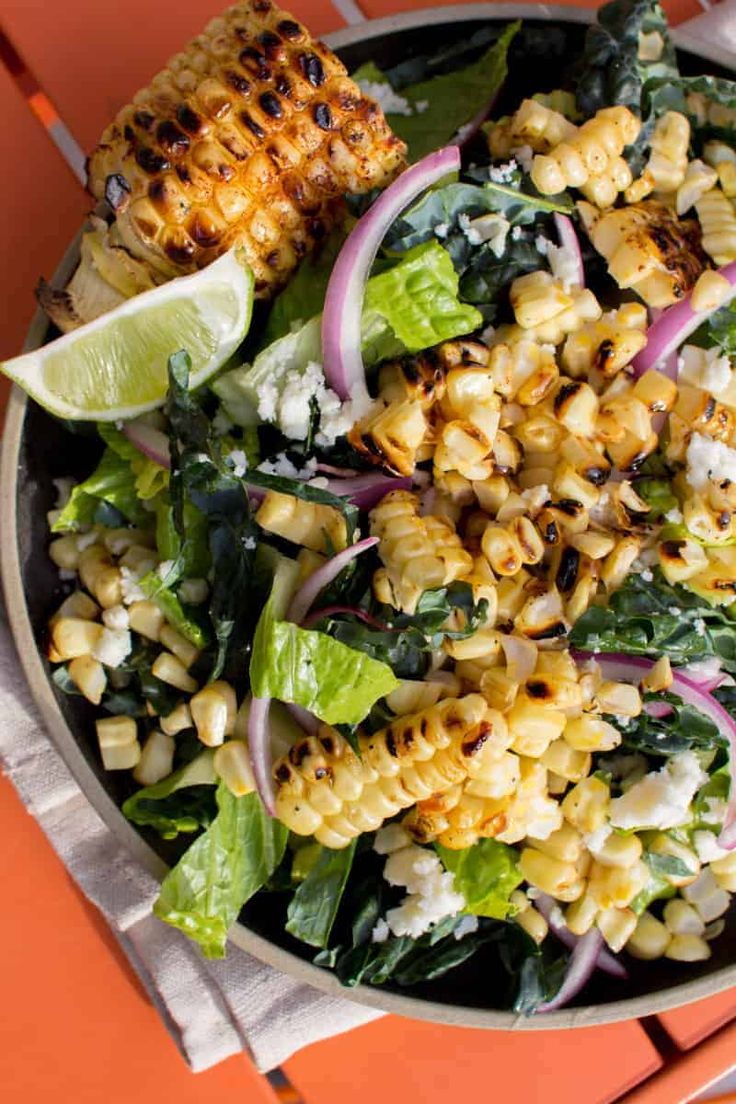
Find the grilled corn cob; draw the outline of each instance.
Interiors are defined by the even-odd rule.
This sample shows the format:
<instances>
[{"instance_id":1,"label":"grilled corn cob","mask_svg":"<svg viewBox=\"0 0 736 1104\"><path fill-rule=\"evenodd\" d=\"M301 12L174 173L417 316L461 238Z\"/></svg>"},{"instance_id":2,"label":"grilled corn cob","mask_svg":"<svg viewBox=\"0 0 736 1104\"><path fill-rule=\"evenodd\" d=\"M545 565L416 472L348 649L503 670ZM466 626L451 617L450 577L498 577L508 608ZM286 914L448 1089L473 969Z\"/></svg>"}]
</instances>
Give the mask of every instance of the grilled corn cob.
<instances>
[{"instance_id":1,"label":"grilled corn cob","mask_svg":"<svg viewBox=\"0 0 736 1104\"><path fill-rule=\"evenodd\" d=\"M731 203L719 188L713 188L696 200L695 205L702 230L702 243L705 250L718 265L724 265L736 259L736 214Z\"/></svg>"},{"instance_id":2,"label":"grilled corn cob","mask_svg":"<svg viewBox=\"0 0 736 1104\"><path fill-rule=\"evenodd\" d=\"M506 727L501 717L489 709L484 699L478 694L446 699L419 713L400 718L372 736L361 736L359 758L339 733L323 726L317 736L303 739L274 764L273 773L276 789L276 809L279 819L298 835L313 835L327 847L342 848L362 832L375 830L387 819L420 800L446 792L466 778L473 763L497 756L497 745L506 743Z\"/></svg>"},{"instance_id":3,"label":"grilled corn cob","mask_svg":"<svg viewBox=\"0 0 736 1104\"><path fill-rule=\"evenodd\" d=\"M322 239L341 210L340 196L384 186L403 168L405 146L390 130L379 107L350 80L342 63L297 21L269 0L243 0L218 17L117 114L88 161L89 190L97 200L106 200L116 218L110 244L123 246L158 282L200 268L235 245L241 246L256 277L257 294L265 298L283 283L303 255Z\"/></svg>"},{"instance_id":4,"label":"grilled corn cob","mask_svg":"<svg viewBox=\"0 0 736 1104\"><path fill-rule=\"evenodd\" d=\"M619 192L627 188L632 182L630 169L621 155L625 146L636 140L641 123L627 108L618 106L603 109L580 127L576 128L547 154L536 154L531 171L532 181L542 194L557 194L569 187L577 187L592 202L601 207L611 206Z\"/></svg>"}]
</instances>

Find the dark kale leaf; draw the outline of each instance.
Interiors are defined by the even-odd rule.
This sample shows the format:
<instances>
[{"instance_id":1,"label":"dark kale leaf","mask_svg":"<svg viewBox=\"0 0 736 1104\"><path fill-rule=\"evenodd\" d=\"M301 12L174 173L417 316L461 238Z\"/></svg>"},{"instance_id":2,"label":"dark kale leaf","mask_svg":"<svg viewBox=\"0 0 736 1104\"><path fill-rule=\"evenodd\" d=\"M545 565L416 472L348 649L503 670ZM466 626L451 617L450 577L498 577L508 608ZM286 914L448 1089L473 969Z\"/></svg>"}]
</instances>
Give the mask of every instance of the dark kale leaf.
<instances>
[{"instance_id":1,"label":"dark kale leaf","mask_svg":"<svg viewBox=\"0 0 736 1104\"><path fill-rule=\"evenodd\" d=\"M720 734L714 723L702 713L683 701L677 694L669 692L643 694L644 709L638 717L628 719L606 718L622 732L622 746L625 750L642 752L650 756L666 758L692 749L713 752L728 746L726 738ZM671 711L664 716L653 716L645 709L648 703L667 704Z\"/></svg>"}]
</instances>

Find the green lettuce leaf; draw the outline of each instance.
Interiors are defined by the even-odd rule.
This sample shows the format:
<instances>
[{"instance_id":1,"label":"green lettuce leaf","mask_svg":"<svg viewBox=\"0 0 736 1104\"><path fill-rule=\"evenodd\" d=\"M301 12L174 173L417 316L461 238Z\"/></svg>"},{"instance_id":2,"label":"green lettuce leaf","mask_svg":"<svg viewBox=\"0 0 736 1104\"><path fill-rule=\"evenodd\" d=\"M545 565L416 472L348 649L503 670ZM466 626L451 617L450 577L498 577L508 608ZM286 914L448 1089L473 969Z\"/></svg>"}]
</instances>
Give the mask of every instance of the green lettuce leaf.
<instances>
[{"instance_id":1,"label":"green lettuce leaf","mask_svg":"<svg viewBox=\"0 0 736 1104\"><path fill-rule=\"evenodd\" d=\"M357 724L366 716L375 702L398 686L398 681L389 667L317 631L302 629L292 623L281 620L296 585L298 565L282 557L277 567L271 593L256 627L250 662L250 682L254 697L268 697L301 705L329 724Z\"/></svg>"},{"instance_id":2,"label":"green lettuce leaf","mask_svg":"<svg viewBox=\"0 0 736 1104\"><path fill-rule=\"evenodd\" d=\"M224 958L227 934L244 904L266 883L283 858L289 832L280 822L269 817L255 792L237 798L221 782L216 793L218 812L212 823L194 842L164 880L153 911L160 919L178 928L199 944L206 958Z\"/></svg>"},{"instance_id":3,"label":"green lettuce leaf","mask_svg":"<svg viewBox=\"0 0 736 1104\"><path fill-rule=\"evenodd\" d=\"M455 889L465 897L467 912L477 915L502 920L513 913L510 896L523 880L518 868L516 852L511 847L492 839L483 839L472 846L461 850L450 850L436 843L435 848L445 868L453 874Z\"/></svg>"},{"instance_id":4,"label":"green lettuce leaf","mask_svg":"<svg viewBox=\"0 0 736 1104\"><path fill-rule=\"evenodd\" d=\"M621 104L642 118L646 112L641 102L645 83L657 78L679 78L674 45L669 33L666 17L658 0L614 0L598 9L597 20L587 31L582 61L575 85L578 104L586 117L593 116L598 109ZM657 32L662 37L664 45L660 58L654 62L639 58L639 35Z\"/></svg>"},{"instance_id":5,"label":"green lettuce leaf","mask_svg":"<svg viewBox=\"0 0 736 1104\"><path fill-rule=\"evenodd\" d=\"M213 766L214 750L207 749L194 759L158 783L138 790L123 803L122 810L128 820L140 827L152 827L165 839L174 839L179 833L190 833L209 825L213 819L214 787L217 781ZM209 788L203 793L204 786Z\"/></svg>"},{"instance_id":6,"label":"green lettuce leaf","mask_svg":"<svg viewBox=\"0 0 736 1104\"><path fill-rule=\"evenodd\" d=\"M322 847L316 861L296 890L288 906L286 930L298 939L310 945L322 948L327 947L330 935L352 866L356 844L355 839L346 849L334 850Z\"/></svg>"},{"instance_id":7,"label":"green lettuce leaf","mask_svg":"<svg viewBox=\"0 0 736 1104\"><path fill-rule=\"evenodd\" d=\"M136 486L136 477L129 462L121 457L112 449L107 447L93 474L73 488L69 500L52 526L52 532L75 531L99 521L99 512L102 506L112 507L126 520L137 526L146 527L150 525L151 515L142 507Z\"/></svg>"},{"instance_id":8,"label":"green lettuce leaf","mask_svg":"<svg viewBox=\"0 0 736 1104\"><path fill-rule=\"evenodd\" d=\"M402 88L400 95L408 101L411 114L387 113L387 120L395 133L407 142L410 161L417 161L427 154L447 144L457 131L475 117L496 95L506 79L508 49L521 24L517 22L507 26L496 41L488 48L478 60L467 66ZM374 65L370 64L356 71L353 78L358 81L390 85L389 78Z\"/></svg>"},{"instance_id":9,"label":"green lettuce leaf","mask_svg":"<svg viewBox=\"0 0 736 1104\"><path fill-rule=\"evenodd\" d=\"M482 320L476 312L457 301L458 282L445 250L435 241L426 245L423 253L409 252L388 272L371 278L366 285L366 305L362 321L362 350L365 363L369 367L388 357L397 355L411 348L417 350L436 342L459 336L477 327ZM274 385L280 395L290 377L303 373L309 363L321 363L321 316L311 319L300 328L280 337L256 356L252 365L245 365L224 374L211 386L229 416L237 425L248 426L259 423L258 406L265 384ZM395 323L409 343L405 344L391 326Z\"/></svg>"},{"instance_id":10,"label":"green lettuce leaf","mask_svg":"<svg viewBox=\"0 0 736 1104\"><path fill-rule=\"evenodd\" d=\"M147 500L155 497L168 486L169 473L167 469L142 454L128 439L123 433L110 423L97 423L98 432L107 446L113 450L120 458L128 462L135 476L135 487L140 499Z\"/></svg>"},{"instance_id":11,"label":"green lettuce leaf","mask_svg":"<svg viewBox=\"0 0 736 1104\"><path fill-rule=\"evenodd\" d=\"M205 647L209 639L207 629L184 608L175 592L159 576L157 572L153 571L145 575L138 584L146 596L156 603L172 626L194 645L201 649Z\"/></svg>"}]
</instances>

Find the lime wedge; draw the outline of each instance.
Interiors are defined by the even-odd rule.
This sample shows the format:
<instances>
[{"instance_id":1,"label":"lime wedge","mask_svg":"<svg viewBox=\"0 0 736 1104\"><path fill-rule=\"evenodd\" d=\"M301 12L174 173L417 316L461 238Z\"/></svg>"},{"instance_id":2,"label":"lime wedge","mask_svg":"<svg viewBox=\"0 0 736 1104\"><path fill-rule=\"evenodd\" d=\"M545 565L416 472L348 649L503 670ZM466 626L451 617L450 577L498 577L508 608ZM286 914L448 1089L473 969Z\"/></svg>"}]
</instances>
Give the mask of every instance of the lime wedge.
<instances>
[{"instance_id":1,"label":"lime wedge","mask_svg":"<svg viewBox=\"0 0 736 1104\"><path fill-rule=\"evenodd\" d=\"M240 249L229 252L203 270L138 295L108 313L41 348L0 364L0 370L21 386L37 402L58 417L98 421L128 419L163 404L168 387L167 364L170 355L184 348L192 359L190 386L192 390L210 378L230 357L246 335L252 314L254 279Z\"/></svg>"}]
</instances>

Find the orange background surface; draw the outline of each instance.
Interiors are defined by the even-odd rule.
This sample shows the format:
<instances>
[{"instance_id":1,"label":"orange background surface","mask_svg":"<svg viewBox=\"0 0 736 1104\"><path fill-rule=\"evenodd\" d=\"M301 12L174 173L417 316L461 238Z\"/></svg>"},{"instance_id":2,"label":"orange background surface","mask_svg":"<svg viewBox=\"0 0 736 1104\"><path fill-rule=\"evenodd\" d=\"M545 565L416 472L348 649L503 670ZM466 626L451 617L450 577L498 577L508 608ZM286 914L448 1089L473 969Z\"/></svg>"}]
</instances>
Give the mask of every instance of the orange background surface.
<instances>
[{"instance_id":1,"label":"orange background surface","mask_svg":"<svg viewBox=\"0 0 736 1104\"><path fill-rule=\"evenodd\" d=\"M126 1104L143 1099L165 1104L274 1102L277 1095L246 1058L233 1058L203 1075L190 1075L102 919L76 890L42 833L23 808L9 783L0 777L0 838L3 848L0 920L0 1100L33 1104L54 1100L66 1104ZM365 1104L419 1101L423 1104L445 1104L448 1098L512 1100L528 1104L600 1104L617 1099L661 1068L665 1070L629 1099L667 1104L687 1098L736 1058L736 1030L726 1028L703 1044L702 1039L736 1014L736 997L729 994L661 1018L661 1023L679 1048L697 1047L694 1060L664 1061L639 1022L556 1034L486 1033L388 1018L304 1050L286 1063L285 1072L308 1104ZM166 6L138 0L112 6L84 0L51 5L47 0L3 0L1 27L76 139L88 149L119 106L221 7L218 0L183 0ZM0 64L0 209L3 213L0 358L17 352L33 311L32 289L41 273L49 277L87 207L85 196L5 67ZM328 0L292 0L296 14L321 34L344 22ZM408 0L362 0L367 15L379 16L420 6ZM673 17L683 18L700 11L694 0L673 0L667 6Z\"/></svg>"}]
</instances>

